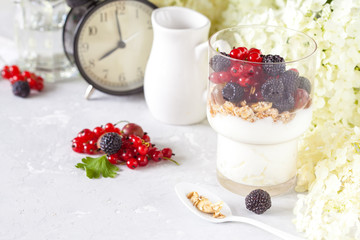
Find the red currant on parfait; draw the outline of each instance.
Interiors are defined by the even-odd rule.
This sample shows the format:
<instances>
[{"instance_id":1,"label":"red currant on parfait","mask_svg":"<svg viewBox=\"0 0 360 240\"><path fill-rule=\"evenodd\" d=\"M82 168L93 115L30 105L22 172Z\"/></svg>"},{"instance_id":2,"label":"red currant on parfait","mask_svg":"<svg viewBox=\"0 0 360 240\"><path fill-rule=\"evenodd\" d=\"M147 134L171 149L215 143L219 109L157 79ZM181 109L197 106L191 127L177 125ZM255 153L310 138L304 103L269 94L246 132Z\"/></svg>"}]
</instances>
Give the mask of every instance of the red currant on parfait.
<instances>
[{"instance_id":1,"label":"red currant on parfait","mask_svg":"<svg viewBox=\"0 0 360 240\"><path fill-rule=\"evenodd\" d=\"M231 80L231 76L230 73L226 72L214 72L212 73L211 73L209 78L211 82L218 84L226 83L230 81Z\"/></svg>"},{"instance_id":2,"label":"red currant on parfait","mask_svg":"<svg viewBox=\"0 0 360 240\"><path fill-rule=\"evenodd\" d=\"M248 55L248 51L246 47L241 47L233 49L230 53L230 57L241 60L245 60L246 59Z\"/></svg>"},{"instance_id":3,"label":"red currant on parfait","mask_svg":"<svg viewBox=\"0 0 360 240\"><path fill-rule=\"evenodd\" d=\"M253 86L254 85L256 81L250 77L240 77L237 82L240 86L245 87Z\"/></svg>"},{"instance_id":4,"label":"red currant on parfait","mask_svg":"<svg viewBox=\"0 0 360 240\"><path fill-rule=\"evenodd\" d=\"M293 72L299 73L299 72L296 68L292 68L288 70L293 71L295 71Z\"/></svg>"},{"instance_id":5,"label":"red currant on parfait","mask_svg":"<svg viewBox=\"0 0 360 240\"><path fill-rule=\"evenodd\" d=\"M262 58L260 53L256 52L251 52L248 57L248 61L255 62L262 62Z\"/></svg>"},{"instance_id":6,"label":"red currant on parfait","mask_svg":"<svg viewBox=\"0 0 360 240\"><path fill-rule=\"evenodd\" d=\"M305 107L309 101L310 98L309 95L306 90L299 88L296 90L295 97L295 109L300 109Z\"/></svg>"},{"instance_id":7,"label":"red currant on parfait","mask_svg":"<svg viewBox=\"0 0 360 240\"><path fill-rule=\"evenodd\" d=\"M263 95L262 95L260 87L258 90L257 88L254 94L254 98L258 101L264 101Z\"/></svg>"},{"instance_id":8,"label":"red currant on parfait","mask_svg":"<svg viewBox=\"0 0 360 240\"><path fill-rule=\"evenodd\" d=\"M244 67L244 65L240 63L236 63L231 66L230 71L231 76L237 78L243 75Z\"/></svg>"},{"instance_id":9,"label":"red currant on parfait","mask_svg":"<svg viewBox=\"0 0 360 240\"><path fill-rule=\"evenodd\" d=\"M249 51L249 55L251 53L255 53L253 52L261 54L261 50L256 48L250 48Z\"/></svg>"}]
</instances>

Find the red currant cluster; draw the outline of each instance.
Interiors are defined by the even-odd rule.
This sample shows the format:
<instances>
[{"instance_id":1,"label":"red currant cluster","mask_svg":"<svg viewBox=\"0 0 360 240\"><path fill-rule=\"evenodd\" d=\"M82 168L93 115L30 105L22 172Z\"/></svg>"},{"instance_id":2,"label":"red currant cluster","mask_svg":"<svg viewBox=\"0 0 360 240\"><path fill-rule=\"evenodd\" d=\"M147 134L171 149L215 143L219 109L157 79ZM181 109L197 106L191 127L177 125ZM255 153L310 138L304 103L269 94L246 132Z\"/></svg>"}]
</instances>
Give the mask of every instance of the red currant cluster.
<instances>
[{"instance_id":1,"label":"red currant cluster","mask_svg":"<svg viewBox=\"0 0 360 240\"><path fill-rule=\"evenodd\" d=\"M237 47L239 48L234 48L230 53L230 57L241 60L244 60L252 62L262 62L261 50L254 48L249 49L249 50L245 47Z\"/></svg>"},{"instance_id":2,"label":"red currant cluster","mask_svg":"<svg viewBox=\"0 0 360 240\"><path fill-rule=\"evenodd\" d=\"M171 148L165 148L161 150L157 148L151 144L148 135L144 135L145 139L138 136L132 134L128 136L123 137L123 143L121 149L116 153L108 156L109 163L116 164L120 162L125 162L129 168L134 169L140 166L146 166L150 160L155 161L153 162L158 162L162 160L168 160L175 161L171 159L173 154ZM148 138L148 141L144 140Z\"/></svg>"},{"instance_id":3,"label":"red currant cluster","mask_svg":"<svg viewBox=\"0 0 360 240\"><path fill-rule=\"evenodd\" d=\"M151 160L158 162L162 160L169 160L177 164L177 162L170 158L173 156L172 149L168 148L165 148L161 150L157 148L150 142L150 138L148 134L144 132L140 126L134 123L129 123L121 128L116 127L117 124L107 123L105 126L95 127L92 131L88 129L83 129L72 141L72 150L79 153L94 154L102 154L99 144L102 136L107 133L114 132L120 135L121 139L121 148L115 153L107 156L109 162L113 164L118 164L125 163L129 168L134 169L140 166L146 166L149 162Z\"/></svg>"},{"instance_id":4,"label":"red currant cluster","mask_svg":"<svg viewBox=\"0 0 360 240\"><path fill-rule=\"evenodd\" d=\"M261 64L251 64L251 62L258 63L262 62L262 57L260 49L252 48L249 50L245 47L239 47L233 49L228 56L240 60L244 60L244 62L236 61L231 61L228 59L222 61L228 61L226 69L223 67L222 71L216 71L210 74L210 81L217 84L222 84L230 82L236 83L245 88L245 98L249 101L257 100L258 101L262 101L263 99L261 94L260 87L266 78L265 78L263 73ZM255 99L249 99L251 98L257 98Z\"/></svg>"},{"instance_id":5,"label":"red currant cluster","mask_svg":"<svg viewBox=\"0 0 360 240\"><path fill-rule=\"evenodd\" d=\"M12 85L13 84L19 81L23 81L27 82L30 88L39 91L43 90L44 86L44 81L42 77L38 76L34 73L27 71L25 71L21 72L18 66L14 65L10 66L5 65L1 71L1 74L4 79L8 79Z\"/></svg>"},{"instance_id":6,"label":"red currant cluster","mask_svg":"<svg viewBox=\"0 0 360 240\"><path fill-rule=\"evenodd\" d=\"M107 124L103 126L99 126L95 127L92 132L90 129L84 129L78 133L77 137L75 137L72 141L72 148L74 152L80 153L91 154L89 155L97 154L101 153L97 145L98 139L105 133L111 132L115 132L119 134L121 134L121 130L113 125L112 123L107 123Z\"/></svg>"}]
</instances>

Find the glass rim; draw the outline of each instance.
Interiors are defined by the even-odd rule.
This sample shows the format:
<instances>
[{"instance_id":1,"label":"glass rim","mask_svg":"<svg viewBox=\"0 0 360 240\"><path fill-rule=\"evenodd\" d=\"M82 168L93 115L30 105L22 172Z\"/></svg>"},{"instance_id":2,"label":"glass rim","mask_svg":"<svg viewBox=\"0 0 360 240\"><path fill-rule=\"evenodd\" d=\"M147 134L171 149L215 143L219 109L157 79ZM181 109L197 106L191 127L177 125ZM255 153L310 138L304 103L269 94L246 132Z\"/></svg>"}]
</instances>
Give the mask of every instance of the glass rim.
<instances>
[{"instance_id":1,"label":"glass rim","mask_svg":"<svg viewBox=\"0 0 360 240\"><path fill-rule=\"evenodd\" d=\"M311 37L307 34L303 32L289 28L280 26L273 25L255 24L250 24L246 25L238 25L233 27L225 28L216 32L209 37L208 43L209 47L211 50L220 54L224 57L234 61L234 60L241 63L249 63L262 65L264 64L269 65L288 64L295 63L306 59L314 55L316 52L318 48L316 41ZM222 54L216 49L212 46L211 41L215 36L223 32L228 31L235 30L233 29L250 28L248 27L265 28L269 28L267 27L282 29L282 30L291 31L304 36L310 40L314 45L314 49L311 52L311 53L301 58L290 61L272 63L254 62L233 58Z\"/></svg>"}]
</instances>

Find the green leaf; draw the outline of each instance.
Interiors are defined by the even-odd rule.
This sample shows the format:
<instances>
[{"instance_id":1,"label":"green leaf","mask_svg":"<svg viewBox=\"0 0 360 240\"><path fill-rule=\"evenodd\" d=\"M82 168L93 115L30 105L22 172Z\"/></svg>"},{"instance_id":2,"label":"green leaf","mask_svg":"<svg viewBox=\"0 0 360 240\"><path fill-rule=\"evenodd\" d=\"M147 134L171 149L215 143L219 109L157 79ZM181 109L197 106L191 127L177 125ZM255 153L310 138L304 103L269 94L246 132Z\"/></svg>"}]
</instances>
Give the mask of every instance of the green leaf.
<instances>
[{"instance_id":1,"label":"green leaf","mask_svg":"<svg viewBox=\"0 0 360 240\"><path fill-rule=\"evenodd\" d=\"M86 176L91 179L94 178L98 178L102 175L104 178L109 177L114 178L117 174L117 170L118 172L119 168L109 162L106 156L107 155L104 155L97 158L87 157L82 159L82 163L78 163L75 167L82 169L86 171Z\"/></svg>"},{"instance_id":2,"label":"green leaf","mask_svg":"<svg viewBox=\"0 0 360 240\"><path fill-rule=\"evenodd\" d=\"M328 0L322 5L330 4L334 1L332 0Z\"/></svg>"}]
</instances>

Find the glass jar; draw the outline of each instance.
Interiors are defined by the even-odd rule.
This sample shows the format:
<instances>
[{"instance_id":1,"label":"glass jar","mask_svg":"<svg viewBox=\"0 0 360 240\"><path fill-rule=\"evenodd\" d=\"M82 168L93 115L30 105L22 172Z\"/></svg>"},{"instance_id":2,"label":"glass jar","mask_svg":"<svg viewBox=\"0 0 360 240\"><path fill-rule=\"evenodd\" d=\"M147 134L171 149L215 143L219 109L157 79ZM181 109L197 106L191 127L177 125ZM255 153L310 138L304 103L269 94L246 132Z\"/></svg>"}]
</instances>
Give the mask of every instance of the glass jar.
<instances>
[{"instance_id":1,"label":"glass jar","mask_svg":"<svg viewBox=\"0 0 360 240\"><path fill-rule=\"evenodd\" d=\"M70 9L64 0L13 0L16 5L15 24L15 41L17 46L19 59L17 64L22 68L33 71L43 76L46 81L54 81L66 79L75 75L77 71L74 66L70 64L63 51L62 36L62 32L67 13Z\"/></svg>"},{"instance_id":2,"label":"glass jar","mask_svg":"<svg viewBox=\"0 0 360 240\"><path fill-rule=\"evenodd\" d=\"M313 82L315 73L316 61L315 53L317 48L315 41L304 33L282 27L258 25L240 26L219 31L210 38L208 95L207 114L210 125L218 133L217 154L217 175L219 183L226 188L235 193L246 196L251 190L259 188L266 190L272 195L284 193L294 186L296 174L296 162L298 138L306 131L311 122L312 116Z\"/></svg>"}]
</instances>

